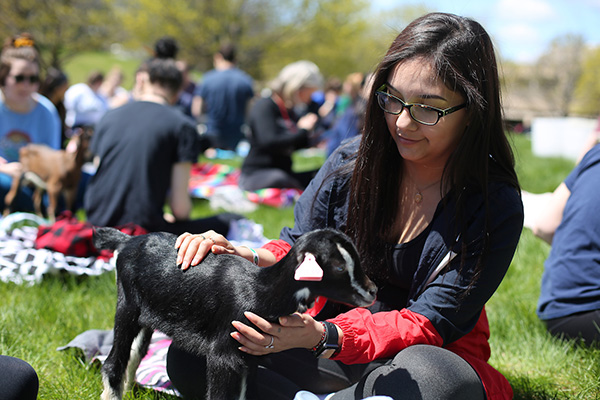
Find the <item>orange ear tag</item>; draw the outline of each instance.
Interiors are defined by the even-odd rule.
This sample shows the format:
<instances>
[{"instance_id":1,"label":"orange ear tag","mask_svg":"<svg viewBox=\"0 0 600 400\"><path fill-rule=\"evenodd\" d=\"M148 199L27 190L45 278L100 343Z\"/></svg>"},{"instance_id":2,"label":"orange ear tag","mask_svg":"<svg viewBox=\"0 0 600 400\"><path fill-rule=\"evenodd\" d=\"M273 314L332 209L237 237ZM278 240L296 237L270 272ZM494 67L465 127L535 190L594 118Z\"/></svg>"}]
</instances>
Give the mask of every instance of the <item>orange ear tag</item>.
<instances>
[{"instance_id":1,"label":"orange ear tag","mask_svg":"<svg viewBox=\"0 0 600 400\"><path fill-rule=\"evenodd\" d=\"M321 281L323 276L323 272L322 268L318 264L314 255L310 253L306 253L303 261L298 267L295 272L294 280L301 281Z\"/></svg>"}]
</instances>

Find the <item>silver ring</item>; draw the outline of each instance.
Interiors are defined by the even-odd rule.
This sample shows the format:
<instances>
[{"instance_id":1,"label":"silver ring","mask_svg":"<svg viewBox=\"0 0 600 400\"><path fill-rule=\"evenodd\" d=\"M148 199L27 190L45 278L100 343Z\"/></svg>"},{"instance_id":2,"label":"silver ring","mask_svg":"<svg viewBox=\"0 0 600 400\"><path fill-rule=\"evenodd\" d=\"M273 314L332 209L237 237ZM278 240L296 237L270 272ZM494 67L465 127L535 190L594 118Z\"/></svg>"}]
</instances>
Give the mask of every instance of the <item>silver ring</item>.
<instances>
[{"instance_id":1,"label":"silver ring","mask_svg":"<svg viewBox=\"0 0 600 400\"><path fill-rule=\"evenodd\" d=\"M199 235L202 237L203 241L207 239L206 238L203 234Z\"/></svg>"},{"instance_id":2,"label":"silver ring","mask_svg":"<svg viewBox=\"0 0 600 400\"><path fill-rule=\"evenodd\" d=\"M274 347L273 342L274 344L274 338L275 337L271 336L271 340L269 344L264 347L267 349L273 349Z\"/></svg>"}]
</instances>

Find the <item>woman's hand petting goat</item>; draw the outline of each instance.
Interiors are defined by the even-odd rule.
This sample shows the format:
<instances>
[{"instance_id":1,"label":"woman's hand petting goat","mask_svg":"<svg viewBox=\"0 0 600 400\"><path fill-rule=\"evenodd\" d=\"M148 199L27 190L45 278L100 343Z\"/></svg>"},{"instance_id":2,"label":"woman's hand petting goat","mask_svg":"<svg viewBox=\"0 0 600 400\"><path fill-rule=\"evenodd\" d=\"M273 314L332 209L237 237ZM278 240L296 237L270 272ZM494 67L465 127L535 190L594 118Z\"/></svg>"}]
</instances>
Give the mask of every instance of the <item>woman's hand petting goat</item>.
<instances>
[{"instance_id":1,"label":"woman's hand petting goat","mask_svg":"<svg viewBox=\"0 0 600 400\"><path fill-rule=\"evenodd\" d=\"M212 230L199 234L184 233L178 237L175 245L178 250L177 263L183 271L192 266L198 265L206 256L210 252L217 254L231 254L238 255L260 266L269 266L273 264L277 261L271 252L261 249L254 249L244 246L235 246L222 235Z\"/></svg>"}]
</instances>

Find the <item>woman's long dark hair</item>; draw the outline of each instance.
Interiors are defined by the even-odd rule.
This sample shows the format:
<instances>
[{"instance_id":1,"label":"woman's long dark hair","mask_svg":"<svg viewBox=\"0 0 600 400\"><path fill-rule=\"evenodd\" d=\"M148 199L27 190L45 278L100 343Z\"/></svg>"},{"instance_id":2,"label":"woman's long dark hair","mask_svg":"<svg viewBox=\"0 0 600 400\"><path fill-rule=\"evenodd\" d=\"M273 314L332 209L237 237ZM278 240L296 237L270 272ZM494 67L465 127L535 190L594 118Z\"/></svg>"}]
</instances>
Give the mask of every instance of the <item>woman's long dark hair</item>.
<instances>
[{"instance_id":1,"label":"woman's long dark hair","mask_svg":"<svg viewBox=\"0 0 600 400\"><path fill-rule=\"evenodd\" d=\"M469 123L457 147L446 164L442 179L442 193L450 192L457 204L458 235L466 228L463 188L471 188L483 194L487 216L488 180L501 180L518 189L519 185L514 166L514 157L504 129L500 99L500 87L495 52L489 36L480 24L470 19L443 13L431 13L413 21L397 36L377 68L366 112L364 130L351 178L349 212L347 223L347 233L355 240L366 268L372 278L384 278L386 274L384 243L389 240L397 209L394 205L399 204L398 186L402 176L402 159L388 130L383 112L376 102L374 91L387 81L389 74L398 64L410 59L421 58L430 63L438 77L452 90L462 94L466 99ZM486 222L482 256L485 257L487 230Z\"/></svg>"}]
</instances>

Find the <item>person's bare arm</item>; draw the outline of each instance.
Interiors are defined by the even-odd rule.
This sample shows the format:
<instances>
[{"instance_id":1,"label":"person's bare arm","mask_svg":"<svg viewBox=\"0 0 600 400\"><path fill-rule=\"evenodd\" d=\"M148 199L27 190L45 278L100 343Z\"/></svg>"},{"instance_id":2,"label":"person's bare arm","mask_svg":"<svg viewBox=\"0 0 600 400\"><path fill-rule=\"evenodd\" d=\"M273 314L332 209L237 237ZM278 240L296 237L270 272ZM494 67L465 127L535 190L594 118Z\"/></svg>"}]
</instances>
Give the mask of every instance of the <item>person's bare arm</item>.
<instances>
[{"instance_id":1,"label":"person's bare arm","mask_svg":"<svg viewBox=\"0 0 600 400\"><path fill-rule=\"evenodd\" d=\"M534 234L550 244L552 243L554 234L562 219L565 206L570 195L570 191L563 181L557 188L550 197L543 210L540 211L537 217L533 222L531 228Z\"/></svg>"},{"instance_id":2,"label":"person's bare arm","mask_svg":"<svg viewBox=\"0 0 600 400\"><path fill-rule=\"evenodd\" d=\"M176 220L184 220L189 219L192 208L192 202L188 190L191 171L191 162L182 162L174 165L172 169L170 197L169 198L169 205Z\"/></svg>"},{"instance_id":3,"label":"person's bare arm","mask_svg":"<svg viewBox=\"0 0 600 400\"><path fill-rule=\"evenodd\" d=\"M203 101L202 97L195 95L192 100L191 109L192 116L197 120L202 114L204 110L203 109Z\"/></svg>"}]
</instances>

